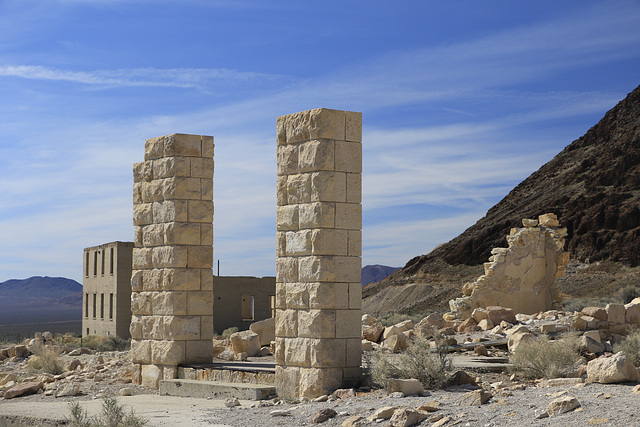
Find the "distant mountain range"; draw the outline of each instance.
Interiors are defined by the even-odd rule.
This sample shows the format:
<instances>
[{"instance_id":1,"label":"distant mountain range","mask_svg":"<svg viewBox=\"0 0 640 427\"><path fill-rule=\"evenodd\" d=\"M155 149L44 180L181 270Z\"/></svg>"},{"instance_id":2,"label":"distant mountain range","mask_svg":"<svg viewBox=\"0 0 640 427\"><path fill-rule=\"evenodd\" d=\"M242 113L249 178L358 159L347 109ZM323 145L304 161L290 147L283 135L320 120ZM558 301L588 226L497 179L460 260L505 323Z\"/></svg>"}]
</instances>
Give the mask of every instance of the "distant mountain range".
<instances>
[{"instance_id":1,"label":"distant mountain range","mask_svg":"<svg viewBox=\"0 0 640 427\"><path fill-rule=\"evenodd\" d=\"M0 283L0 324L37 323L54 321L81 320L83 293L81 284L71 279L56 277L41 277L37 276L22 280L14 279Z\"/></svg>"},{"instance_id":2,"label":"distant mountain range","mask_svg":"<svg viewBox=\"0 0 640 427\"><path fill-rule=\"evenodd\" d=\"M400 269L399 267L392 267L380 265L368 265L363 267L361 271L361 282L363 287L370 283L377 282L385 278L394 272Z\"/></svg>"}]
</instances>

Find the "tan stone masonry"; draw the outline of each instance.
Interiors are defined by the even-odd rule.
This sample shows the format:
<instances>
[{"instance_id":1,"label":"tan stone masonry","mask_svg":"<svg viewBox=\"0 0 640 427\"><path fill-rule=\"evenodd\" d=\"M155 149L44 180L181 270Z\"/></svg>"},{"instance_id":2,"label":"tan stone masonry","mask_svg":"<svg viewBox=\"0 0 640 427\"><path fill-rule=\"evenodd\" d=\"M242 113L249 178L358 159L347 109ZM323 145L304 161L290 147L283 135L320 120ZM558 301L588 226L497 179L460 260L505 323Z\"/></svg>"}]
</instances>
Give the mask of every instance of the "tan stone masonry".
<instances>
[{"instance_id":1,"label":"tan stone masonry","mask_svg":"<svg viewBox=\"0 0 640 427\"><path fill-rule=\"evenodd\" d=\"M210 362L212 358L213 316L213 155L213 137L196 135L172 134L146 140L144 162L134 164L133 221L135 228L135 246L133 250L133 268L131 282L131 301L132 317L130 330L132 338L131 349L134 363L138 364L137 382L149 387L157 388L159 379L177 377L177 365L186 362Z\"/></svg>"},{"instance_id":2,"label":"tan stone masonry","mask_svg":"<svg viewBox=\"0 0 640 427\"><path fill-rule=\"evenodd\" d=\"M555 280L564 275L564 268L569 261L569 253L564 251L566 228L561 228L555 214L540 215L539 220L523 219L524 228L513 228L507 238L508 248L493 248L489 262L485 263L485 273L474 282L467 283L463 287L464 297L450 301L450 308L457 318L463 319L469 317L475 308L485 308L489 306L500 306L514 309L516 313L530 314L561 308L561 295L555 284Z\"/></svg>"},{"instance_id":3,"label":"tan stone masonry","mask_svg":"<svg viewBox=\"0 0 640 427\"><path fill-rule=\"evenodd\" d=\"M279 117L277 121L277 205L276 344L276 385L279 396L293 398L316 397L359 379L361 360L361 286L360 282L362 213L361 198L362 155L361 132L361 113L324 109L316 109Z\"/></svg>"}]
</instances>

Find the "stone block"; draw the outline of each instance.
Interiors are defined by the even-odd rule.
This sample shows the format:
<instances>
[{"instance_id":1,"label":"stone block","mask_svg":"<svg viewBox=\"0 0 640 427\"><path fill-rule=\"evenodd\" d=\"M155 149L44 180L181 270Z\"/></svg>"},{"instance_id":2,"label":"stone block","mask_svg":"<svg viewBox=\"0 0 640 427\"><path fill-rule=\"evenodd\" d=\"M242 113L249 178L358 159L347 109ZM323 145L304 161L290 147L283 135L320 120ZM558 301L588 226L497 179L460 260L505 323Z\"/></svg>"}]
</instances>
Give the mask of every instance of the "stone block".
<instances>
[{"instance_id":1,"label":"stone block","mask_svg":"<svg viewBox=\"0 0 640 427\"><path fill-rule=\"evenodd\" d=\"M362 230L362 204L336 203L335 228L339 229Z\"/></svg>"},{"instance_id":2,"label":"stone block","mask_svg":"<svg viewBox=\"0 0 640 427\"><path fill-rule=\"evenodd\" d=\"M188 219L188 205L186 200L173 200L169 201L165 201L153 203L153 222L159 223L174 222L186 222Z\"/></svg>"},{"instance_id":3,"label":"stone block","mask_svg":"<svg viewBox=\"0 0 640 427\"><path fill-rule=\"evenodd\" d=\"M348 173L346 176L347 180L346 189L346 194L347 196L346 201L348 203L358 203L358 204L362 202L362 179L361 174Z\"/></svg>"},{"instance_id":4,"label":"stone block","mask_svg":"<svg viewBox=\"0 0 640 427\"><path fill-rule=\"evenodd\" d=\"M310 255L312 251L312 245L311 241L312 235L312 230L301 230L299 231L293 231L287 232L285 236L286 244L286 256L293 256Z\"/></svg>"},{"instance_id":5,"label":"stone block","mask_svg":"<svg viewBox=\"0 0 640 427\"><path fill-rule=\"evenodd\" d=\"M275 376L277 393L280 398L288 400L297 400L300 396L300 368L291 366L284 367L279 365L276 368L276 374Z\"/></svg>"},{"instance_id":6,"label":"stone block","mask_svg":"<svg viewBox=\"0 0 640 427\"><path fill-rule=\"evenodd\" d=\"M200 290L201 286L200 272L198 270L182 268L168 268L163 270L163 289L170 291L189 291Z\"/></svg>"},{"instance_id":7,"label":"stone block","mask_svg":"<svg viewBox=\"0 0 640 427\"><path fill-rule=\"evenodd\" d=\"M187 293L183 291L171 291L169 292L150 292L151 296L152 314L161 316L166 315L187 315Z\"/></svg>"},{"instance_id":8,"label":"stone block","mask_svg":"<svg viewBox=\"0 0 640 427\"><path fill-rule=\"evenodd\" d=\"M143 283L142 283L144 291L157 291L164 290L164 284L163 277L164 273L162 269L152 269L148 270L144 270L143 273Z\"/></svg>"},{"instance_id":9,"label":"stone block","mask_svg":"<svg viewBox=\"0 0 640 427\"><path fill-rule=\"evenodd\" d=\"M212 291L194 291L190 292L187 292L187 315L210 315L213 313L214 297Z\"/></svg>"},{"instance_id":10,"label":"stone block","mask_svg":"<svg viewBox=\"0 0 640 427\"><path fill-rule=\"evenodd\" d=\"M188 200L188 221L191 222L212 223L213 219L214 211L213 202L209 200Z\"/></svg>"},{"instance_id":11,"label":"stone block","mask_svg":"<svg viewBox=\"0 0 640 427\"><path fill-rule=\"evenodd\" d=\"M144 278L144 271L146 270L133 270L132 273L131 284L131 288L132 292L136 292L141 291L143 290Z\"/></svg>"},{"instance_id":12,"label":"stone block","mask_svg":"<svg viewBox=\"0 0 640 427\"><path fill-rule=\"evenodd\" d=\"M289 204L309 203L311 200L311 174L304 173L304 174L289 175L287 179L287 199Z\"/></svg>"},{"instance_id":13,"label":"stone block","mask_svg":"<svg viewBox=\"0 0 640 427\"><path fill-rule=\"evenodd\" d=\"M152 248L152 266L155 268L183 268L187 267L188 255L187 247L183 246L161 246Z\"/></svg>"},{"instance_id":14,"label":"stone block","mask_svg":"<svg viewBox=\"0 0 640 427\"><path fill-rule=\"evenodd\" d=\"M347 255L353 257L360 257L362 254L362 232L359 230L348 230L348 248Z\"/></svg>"},{"instance_id":15,"label":"stone block","mask_svg":"<svg viewBox=\"0 0 640 427\"><path fill-rule=\"evenodd\" d=\"M346 187L347 183L346 174L342 172L324 171L312 173L310 179L310 200L306 200L306 202L346 202L347 194ZM291 194L289 193L289 198Z\"/></svg>"},{"instance_id":16,"label":"stone block","mask_svg":"<svg viewBox=\"0 0 640 427\"><path fill-rule=\"evenodd\" d=\"M552 213L546 213L548 214L540 215L539 218L539 225L545 227L553 227L551 228L559 227L560 225L556 215Z\"/></svg>"},{"instance_id":17,"label":"stone block","mask_svg":"<svg viewBox=\"0 0 640 427\"><path fill-rule=\"evenodd\" d=\"M355 283L348 283L349 293L349 304L348 308L352 310L361 310L362 306L362 286L360 282Z\"/></svg>"},{"instance_id":18,"label":"stone block","mask_svg":"<svg viewBox=\"0 0 640 427\"><path fill-rule=\"evenodd\" d=\"M334 228L335 224L335 210L336 204L331 202L316 202L312 203L298 205L299 229L318 228Z\"/></svg>"},{"instance_id":19,"label":"stone block","mask_svg":"<svg viewBox=\"0 0 640 427\"><path fill-rule=\"evenodd\" d=\"M299 173L298 166L298 160L299 150L298 145L278 145L277 150L277 175L290 175Z\"/></svg>"},{"instance_id":20,"label":"stone block","mask_svg":"<svg viewBox=\"0 0 640 427\"><path fill-rule=\"evenodd\" d=\"M416 379L390 379L387 386L387 391L389 394L395 392L400 392L407 396L414 395L421 396L424 390L422 383Z\"/></svg>"},{"instance_id":21,"label":"stone block","mask_svg":"<svg viewBox=\"0 0 640 427\"><path fill-rule=\"evenodd\" d=\"M214 173L214 161L212 157L203 157L199 158L195 157L190 158L191 173L191 177L201 178L205 178L212 181Z\"/></svg>"},{"instance_id":22,"label":"stone block","mask_svg":"<svg viewBox=\"0 0 640 427\"><path fill-rule=\"evenodd\" d=\"M302 143L297 146L299 149L297 170L300 172L333 171L335 167L336 156L335 145L336 143L332 140L310 140ZM290 145L280 147L292 147Z\"/></svg>"},{"instance_id":23,"label":"stone block","mask_svg":"<svg viewBox=\"0 0 640 427\"><path fill-rule=\"evenodd\" d=\"M336 281L336 265L333 257L329 256L310 256L308 257L302 257L298 258L298 266L299 280L303 282L331 282Z\"/></svg>"},{"instance_id":24,"label":"stone block","mask_svg":"<svg viewBox=\"0 0 640 427\"><path fill-rule=\"evenodd\" d=\"M164 316L163 329L164 327L164 339L175 340L200 340L200 316Z\"/></svg>"},{"instance_id":25,"label":"stone block","mask_svg":"<svg viewBox=\"0 0 640 427\"><path fill-rule=\"evenodd\" d=\"M362 340L359 338L355 339L346 339L346 367L360 367L362 363L362 355L363 351L362 344Z\"/></svg>"},{"instance_id":26,"label":"stone block","mask_svg":"<svg viewBox=\"0 0 640 427\"><path fill-rule=\"evenodd\" d=\"M133 225L137 226L141 226L151 224L154 222L152 204L150 203L144 203L133 206Z\"/></svg>"},{"instance_id":27,"label":"stone block","mask_svg":"<svg viewBox=\"0 0 640 427\"><path fill-rule=\"evenodd\" d=\"M345 127L346 122L345 115L345 111L320 108L287 115L278 118L278 136L280 142L283 132L286 136L285 142L289 144L314 139L319 139L323 138L344 140L346 136Z\"/></svg>"},{"instance_id":28,"label":"stone block","mask_svg":"<svg viewBox=\"0 0 640 427\"><path fill-rule=\"evenodd\" d=\"M185 199L190 200L201 200L201 187L199 178L181 177L172 177L170 178L166 178L162 180L162 195L165 200Z\"/></svg>"},{"instance_id":29,"label":"stone block","mask_svg":"<svg viewBox=\"0 0 640 427\"><path fill-rule=\"evenodd\" d=\"M215 137L211 136L202 135L201 138L201 153L202 157L211 158L213 158L214 154L214 138Z\"/></svg>"},{"instance_id":30,"label":"stone block","mask_svg":"<svg viewBox=\"0 0 640 427\"><path fill-rule=\"evenodd\" d=\"M617 304L613 303L606 305L605 309L607 313L607 321L611 323L625 323L625 308L623 304Z\"/></svg>"},{"instance_id":31,"label":"stone block","mask_svg":"<svg viewBox=\"0 0 640 427\"><path fill-rule=\"evenodd\" d=\"M255 333L259 336L260 344L261 346L265 346L269 345L273 341L275 341L275 318L269 318L267 319L252 323L250 326L250 330Z\"/></svg>"},{"instance_id":32,"label":"stone block","mask_svg":"<svg viewBox=\"0 0 640 427\"><path fill-rule=\"evenodd\" d=\"M279 231L295 231L299 229L298 205L286 205L284 206L278 206L276 211L277 215L276 217L277 229Z\"/></svg>"},{"instance_id":33,"label":"stone block","mask_svg":"<svg viewBox=\"0 0 640 427\"><path fill-rule=\"evenodd\" d=\"M276 256L279 257L283 257L287 255L286 248L286 232L276 232Z\"/></svg>"},{"instance_id":34,"label":"stone block","mask_svg":"<svg viewBox=\"0 0 640 427\"><path fill-rule=\"evenodd\" d=\"M201 200L212 201L213 201L213 181L210 179L202 179L200 180L201 190Z\"/></svg>"},{"instance_id":35,"label":"stone block","mask_svg":"<svg viewBox=\"0 0 640 427\"><path fill-rule=\"evenodd\" d=\"M187 177L191 177L191 163L189 158L185 157L175 157L164 157L153 161L153 176L157 179L172 177L174 176Z\"/></svg>"},{"instance_id":36,"label":"stone block","mask_svg":"<svg viewBox=\"0 0 640 427\"><path fill-rule=\"evenodd\" d=\"M335 390L341 387L343 379L343 375L342 370L338 368L330 369L300 368L299 373L299 391L298 393L300 398L306 397L311 399L317 397L330 394Z\"/></svg>"},{"instance_id":37,"label":"stone block","mask_svg":"<svg viewBox=\"0 0 640 427\"><path fill-rule=\"evenodd\" d=\"M296 258L288 257L280 257L276 259L276 282L298 282L298 261Z\"/></svg>"},{"instance_id":38,"label":"stone block","mask_svg":"<svg viewBox=\"0 0 640 427\"><path fill-rule=\"evenodd\" d=\"M132 257L132 268L137 270L142 269L147 269L152 267L152 248L133 248Z\"/></svg>"},{"instance_id":39,"label":"stone block","mask_svg":"<svg viewBox=\"0 0 640 427\"><path fill-rule=\"evenodd\" d=\"M163 242L167 245L200 245L200 225L198 224L181 222L169 222L171 223L160 224L156 225L156 229L161 227L164 237Z\"/></svg>"},{"instance_id":40,"label":"stone block","mask_svg":"<svg viewBox=\"0 0 640 427\"><path fill-rule=\"evenodd\" d=\"M346 366L346 340L342 339L307 339L311 341L309 350L310 362L311 367L321 368L332 367L342 367Z\"/></svg>"},{"instance_id":41,"label":"stone block","mask_svg":"<svg viewBox=\"0 0 640 427\"><path fill-rule=\"evenodd\" d=\"M277 176L277 205L279 206L288 205L287 190L287 175Z\"/></svg>"},{"instance_id":42,"label":"stone block","mask_svg":"<svg viewBox=\"0 0 640 427\"><path fill-rule=\"evenodd\" d=\"M345 140L353 142L362 142L362 112L357 112L345 111Z\"/></svg>"},{"instance_id":43,"label":"stone block","mask_svg":"<svg viewBox=\"0 0 640 427\"><path fill-rule=\"evenodd\" d=\"M203 290L213 290L213 276L212 269L200 269L201 279L201 285L200 289Z\"/></svg>"},{"instance_id":44,"label":"stone block","mask_svg":"<svg viewBox=\"0 0 640 427\"><path fill-rule=\"evenodd\" d=\"M213 348L209 339L205 341L186 341L186 352L185 361L188 363L211 363L213 356Z\"/></svg>"},{"instance_id":45,"label":"stone block","mask_svg":"<svg viewBox=\"0 0 640 427\"><path fill-rule=\"evenodd\" d=\"M199 135L195 135L175 133L164 137L164 156L183 156L200 157L202 154L202 137Z\"/></svg>"},{"instance_id":46,"label":"stone block","mask_svg":"<svg viewBox=\"0 0 640 427\"><path fill-rule=\"evenodd\" d=\"M132 315L129 329L132 340L141 340L143 337L143 325L142 320L140 316Z\"/></svg>"},{"instance_id":47,"label":"stone block","mask_svg":"<svg viewBox=\"0 0 640 427\"><path fill-rule=\"evenodd\" d=\"M188 246L188 258L187 267L192 268L213 268L213 246Z\"/></svg>"},{"instance_id":48,"label":"stone block","mask_svg":"<svg viewBox=\"0 0 640 427\"><path fill-rule=\"evenodd\" d=\"M310 254L317 255L347 255L348 251L348 230L322 229L315 229L311 234L311 249ZM303 256L307 254L299 254Z\"/></svg>"},{"instance_id":49,"label":"stone block","mask_svg":"<svg viewBox=\"0 0 640 427\"><path fill-rule=\"evenodd\" d=\"M148 364L143 364L141 368L141 386L154 389L158 389L159 382L163 377L162 367L154 365Z\"/></svg>"},{"instance_id":50,"label":"stone block","mask_svg":"<svg viewBox=\"0 0 640 427\"><path fill-rule=\"evenodd\" d=\"M142 245L146 247L161 246L164 244L164 232L163 234L164 226L161 224L152 224L141 227L142 235Z\"/></svg>"},{"instance_id":51,"label":"stone block","mask_svg":"<svg viewBox=\"0 0 640 427\"><path fill-rule=\"evenodd\" d=\"M203 245L213 245L213 224L200 223L200 244Z\"/></svg>"},{"instance_id":52,"label":"stone block","mask_svg":"<svg viewBox=\"0 0 640 427\"><path fill-rule=\"evenodd\" d=\"M213 316L200 316L200 330L201 340L209 340L213 338L215 334L214 327Z\"/></svg>"},{"instance_id":53,"label":"stone block","mask_svg":"<svg viewBox=\"0 0 640 427\"><path fill-rule=\"evenodd\" d=\"M275 330L276 336L281 337L293 337L297 336L298 327L297 324L298 310L287 309L285 310L276 310L276 321Z\"/></svg>"},{"instance_id":54,"label":"stone block","mask_svg":"<svg viewBox=\"0 0 640 427\"><path fill-rule=\"evenodd\" d=\"M357 338L357 341L360 342L361 332L361 310L336 310L335 315L335 334L336 338Z\"/></svg>"},{"instance_id":55,"label":"stone block","mask_svg":"<svg viewBox=\"0 0 640 427\"><path fill-rule=\"evenodd\" d=\"M362 144L357 142L337 141L335 143L335 170L341 172L347 172L357 174L362 174Z\"/></svg>"},{"instance_id":56,"label":"stone block","mask_svg":"<svg viewBox=\"0 0 640 427\"><path fill-rule=\"evenodd\" d=\"M142 324L143 339L160 340L165 339L164 334L164 316L140 316Z\"/></svg>"},{"instance_id":57,"label":"stone block","mask_svg":"<svg viewBox=\"0 0 640 427\"><path fill-rule=\"evenodd\" d=\"M146 203L155 202L163 200L163 180L159 179L160 180L147 181L141 183L142 201Z\"/></svg>"},{"instance_id":58,"label":"stone block","mask_svg":"<svg viewBox=\"0 0 640 427\"><path fill-rule=\"evenodd\" d=\"M625 319L627 323L634 324L640 324L640 300L636 299L625 305Z\"/></svg>"},{"instance_id":59,"label":"stone block","mask_svg":"<svg viewBox=\"0 0 640 427\"><path fill-rule=\"evenodd\" d=\"M145 140L145 157L144 155L145 160L149 160L156 159L160 158L164 156L164 138L163 136L157 137Z\"/></svg>"},{"instance_id":60,"label":"stone block","mask_svg":"<svg viewBox=\"0 0 640 427\"><path fill-rule=\"evenodd\" d=\"M151 342L151 355L153 364L162 365L176 366L181 363L185 362L185 341L173 341L159 340Z\"/></svg>"},{"instance_id":61,"label":"stone block","mask_svg":"<svg viewBox=\"0 0 640 427\"><path fill-rule=\"evenodd\" d=\"M248 330L239 332L233 333L230 338L231 345L232 349L235 354L246 353L248 357L253 357L257 356L261 349L260 340L259 336L255 332Z\"/></svg>"},{"instance_id":62,"label":"stone block","mask_svg":"<svg viewBox=\"0 0 640 427\"><path fill-rule=\"evenodd\" d=\"M314 309L349 309L349 287L346 283L327 282L322 283L307 283L309 298L309 308Z\"/></svg>"},{"instance_id":63,"label":"stone block","mask_svg":"<svg viewBox=\"0 0 640 427\"><path fill-rule=\"evenodd\" d=\"M131 355L133 363L141 363L146 364L151 363L151 341L147 340L131 340Z\"/></svg>"},{"instance_id":64,"label":"stone block","mask_svg":"<svg viewBox=\"0 0 640 427\"><path fill-rule=\"evenodd\" d=\"M144 202L143 197L142 191L143 187L143 183L139 182L133 184L133 204L135 205L140 204Z\"/></svg>"},{"instance_id":65,"label":"stone block","mask_svg":"<svg viewBox=\"0 0 640 427\"><path fill-rule=\"evenodd\" d=\"M287 308L286 305L286 297L287 299L286 287L289 283L276 282L275 307L277 309L283 309Z\"/></svg>"},{"instance_id":66,"label":"stone block","mask_svg":"<svg viewBox=\"0 0 640 427\"><path fill-rule=\"evenodd\" d=\"M290 309L309 309L309 295L308 288L307 284L303 283L285 283L285 296L284 294L285 301L285 308Z\"/></svg>"},{"instance_id":67,"label":"stone block","mask_svg":"<svg viewBox=\"0 0 640 427\"><path fill-rule=\"evenodd\" d=\"M297 314L298 332L297 337L318 338L336 338L336 312L333 310L299 310ZM358 322L358 337L360 334L360 326Z\"/></svg>"},{"instance_id":68,"label":"stone block","mask_svg":"<svg viewBox=\"0 0 640 427\"><path fill-rule=\"evenodd\" d=\"M335 256L334 258L335 266L335 281L340 282L360 282L361 278L361 259L358 257Z\"/></svg>"}]
</instances>

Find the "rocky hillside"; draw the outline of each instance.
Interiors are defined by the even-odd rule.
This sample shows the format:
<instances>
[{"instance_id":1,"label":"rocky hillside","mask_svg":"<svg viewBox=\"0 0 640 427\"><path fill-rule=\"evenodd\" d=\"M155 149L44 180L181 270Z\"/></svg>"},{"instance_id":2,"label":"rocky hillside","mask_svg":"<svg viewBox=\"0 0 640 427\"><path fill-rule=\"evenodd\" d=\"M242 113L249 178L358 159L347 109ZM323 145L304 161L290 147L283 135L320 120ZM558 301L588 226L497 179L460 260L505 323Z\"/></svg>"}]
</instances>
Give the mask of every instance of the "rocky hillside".
<instances>
[{"instance_id":1,"label":"rocky hillside","mask_svg":"<svg viewBox=\"0 0 640 427\"><path fill-rule=\"evenodd\" d=\"M395 271L399 270L399 267L392 267L380 265L368 265L363 267L361 271L361 282L363 286L366 286L367 284L379 281L385 278Z\"/></svg>"},{"instance_id":2,"label":"rocky hillside","mask_svg":"<svg viewBox=\"0 0 640 427\"><path fill-rule=\"evenodd\" d=\"M587 263L602 260L615 261L627 266L640 266L640 86L606 114L602 120L516 187L481 219L456 238L438 247L428 254L413 258L404 267L381 282L372 284L365 288L365 297L373 295L391 285L403 285L409 283L436 283L443 282L457 285L475 276L476 271L472 267L486 262L493 247L506 247L505 237L511 228L521 226L521 218L536 218L541 214L552 212L557 214L562 225L568 227L567 248L574 260Z\"/></svg>"},{"instance_id":3,"label":"rocky hillside","mask_svg":"<svg viewBox=\"0 0 640 427\"><path fill-rule=\"evenodd\" d=\"M39 277L33 277L21 280L14 279L0 283L0 324L9 324L33 322L75 320L80 320L82 311L82 285L75 281L67 278Z\"/></svg>"}]
</instances>

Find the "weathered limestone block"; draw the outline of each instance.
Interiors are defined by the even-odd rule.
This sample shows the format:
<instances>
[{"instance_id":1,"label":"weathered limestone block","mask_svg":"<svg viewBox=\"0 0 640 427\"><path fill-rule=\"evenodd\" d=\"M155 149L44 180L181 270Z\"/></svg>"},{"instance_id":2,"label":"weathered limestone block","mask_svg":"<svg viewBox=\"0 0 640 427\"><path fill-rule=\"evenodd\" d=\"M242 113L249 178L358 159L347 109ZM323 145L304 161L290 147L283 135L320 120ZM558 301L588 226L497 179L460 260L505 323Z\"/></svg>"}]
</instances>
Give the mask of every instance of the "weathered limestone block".
<instances>
[{"instance_id":1,"label":"weathered limestone block","mask_svg":"<svg viewBox=\"0 0 640 427\"><path fill-rule=\"evenodd\" d=\"M154 364L160 364L172 366L177 366L185 361L185 341L175 341L155 340L151 342L151 362Z\"/></svg>"},{"instance_id":2,"label":"weathered limestone block","mask_svg":"<svg viewBox=\"0 0 640 427\"><path fill-rule=\"evenodd\" d=\"M276 310L276 320L275 329L276 337L296 337L298 330L298 310Z\"/></svg>"},{"instance_id":3,"label":"weathered limestone block","mask_svg":"<svg viewBox=\"0 0 640 427\"><path fill-rule=\"evenodd\" d=\"M313 398L318 396L327 395L341 386L343 381L343 371L337 368L326 368L322 369L312 368L299 368L299 392L298 396L303 397ZM276 371L276 382L278 377L278 371Z\"/></svg>"},{"instance_id":4,"label":"weathered limestone block","mask_svg":"<svg viewBox=\"0 0 640 427\"><path fill-rule=\"evenodd\" d=\"M607 321L611 323L625 323L625 318L626 312L624 304L618 304L612 303L607 305L605 308L607 315Z\"/></svg>"},{"instance_id":5,"label":"weathered limestone block","mask_svg":"<svg viewBox=\"0 0 640 427\"><path fill-rule=\"evenodd\" d=\"M230 339L232 350L237 354L242 353L246 353L250 357L256 356L260 351L261 347L260 343L260 339L258 335L252 331L248 330L248 331L237 332L231 335Z\"/></svg>"},{"instance_id":6,"label":"weathered limestone block","mask_svg":"<svg viewBox=\"0 0 640 427\"><path fill-rule=\"evenodd\" d=\"M380 338L381 338L385 328L382 324L378 323L374 323L368 326L362 328L362 337L366 340L373 342L379 342Z\"/></svg>"},{"instance_id":7,"label":"weathered limestone block","mask_svg":"<svg viewBox=\"0 0 640 427\"><path fill-rule=\"evenodd\" d=\"M625 319L627 323L634 324L640 324L640 298L636 298L626 305L625 303Z\"/></svg>"},{"instance_id":8,"label":"weathered limestone block","mask_svg":"<svg viewBox=\"0 0 640 427\"><path fill-rule=\"evenodd\" d=\"M308 199L298 201L293 203L324 202L346 202L347 196L347 190L346 186L347 182L346 173L323 171L312 173L308 182L310 194ZM288 195L291 203L291 190ZM291 182L291 176L288 181Z\"/></svg>"},{"instance_id":9,"label":"weathered limestone block","mask_svg":"<svg viewBox=\"0 0 640 427\"><path fill-rule=\"evenodd\" d=\"M590 361L587 366L587 376L589 382L608 383L635 382L640 381L640 376L637 370L631 361L622 351L612 356L608 357L602 357Z\"/></svg>"},{"instance_id":10,"label":"weathered limestone block","mask_svg":"<svg viewBox=\"0 0 640 427\"><path fill-rule=\"evenodd\" d=\"M252 323L250 326L250 330L257 334L259 337L261 347L262 346L268 345L275 340L275 318L269 318L264 320Z\"/></svg>"},{"instance_id":11,"label":"weathered limestone block","mask_svg":"<svg viewBox=\"0 0 640 427\"><path fill-rule=\"evenodd\" d=\"M390 379L387 386L387 393L400 392L407 396L416 395L421 396L424 391L424 388L421 382L416 379Z\"/></svg>"},{"instance_id":12,"label":"weathered limestone block","mask_svg":"<svg viewBox=\"0 0 640 427\"><path fill-rule=\"evenodd\" d=\"M598 307L586 307L582 309L581 313L585 314L585 315L593 317L597 319L603 320L607 321L607 312L604 308Z\"/></svg>"},{"instance_id":13,"label":"weathered limestone block","mask_svg":"<svg viewBox=\"0 0 640 427\"><path fill-rule=\"evenodd\" d=\"M361 334L361 328L360 324L361 312L359 309L352 309L348 310L335 310L336 318L336 338L360 338Z\"/></svg>"},{"instance_id":14,"label":"weathered limestone block","mask_svg":"<svg viewBox=\"0 0 640 427\"><path fill-rule=\"evenodd\" d=\"M336 310L298 310L298 330L296 336L300 337L317 338L336 338Z\"/></svg>"},{"instance_id":15,"label":"weathered limestone block","mask_svg":"<svg viewBox=\"0 0 640 427\"><path fill-rule=\"evenodd\" d=\"M172 340L196 340L201 339L200 334L200 316L164 316L163 327L163 334L165 339Z\"/></svg>"},{"instance_id":16,"label":"weathered limestone block","mask_svg":"<svg viewBox=\"0 0 640 427\"><path fill-rule=\"evenodd\" d=\"M188 202L185 200L167 200L153 203L153 220L155 223L176 222L186 222L188 219Z\"/></svg>"},{"instance_id":17,"label":"weathered limestone block","mask_svg":"<svg viewBox=\"0 0 640 427\"><path fill-rule=\"evenodd\" d=\"M336 204L329 202L315 202L299 205L295 205L295 212L298 213L298 217L284 223L282 227L293 227L302 229L315 228L333 228L335 225L335 212Z\"/></svg>"},{"instance_id":18,"label":"weathered limestone block","mask_svg":"<svg viewBox=\"0 0 640 427\"><path fill-rule=\"evenodd\" d=\"M188 248L185 246L161 246L152 248L152 266L155 268L186 268L188 260ZM134 252L137 250L134 247Z\"/></svg>"},{"instance_id":19,"label":"weathered limestone block","mask_svg":"<svg viewBox=\"0 0 640 427\"><path fill-rule=\"evenodd\" d=\"M278 231L297 231L299 228L298 205L287 205L283 206L278 206L276 213L276 222Z\"/></svg>"},{"instance_id":20,"label":"weathered limestone block","mask_svg":"<svg viewBox=\"0 0 640 427\"><path fill-rule=\"evenodd\" d=\"M162 233L163 235L160 241L167 245L200 245L200 224L184 222L169 222L171 223L159 224L155 226L158 233ZM160 245L152 245L155 246L163 245L163 243L158 244Z\"/></svg>"},{"instance_id":21,"label":"weathered limestone block","mask_svg":"<svg viewBox=\"0 0 640 427\"><path fill-rule=\"evenodd\" d=\"M163 379L162 367L160 366L149 364L143 364L141 371L141 385L145 387L151 388L158 389L159 381L161 379Z\"/></svg>"},{"instance_id":22,"label":"weathered limestone block","mask_svg":"<svg viewBox=\"0 0 640 427\"><path fill-rule=\"evenodd\" d=\"M186 314L190 315L194 315L207 316L213 314L214 302L214 296L212 292L208 291L194 291L192 292L186 292L187 300L187 305Z\"/></svg>"}]
</instances>

